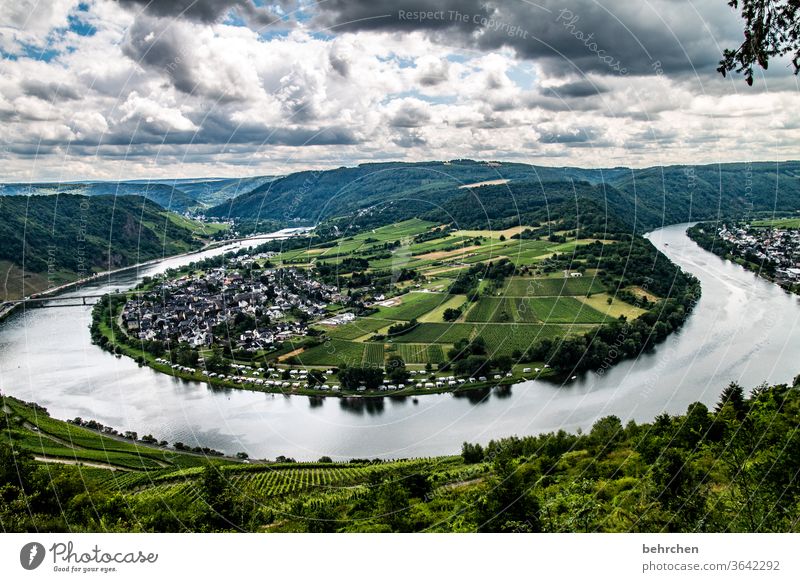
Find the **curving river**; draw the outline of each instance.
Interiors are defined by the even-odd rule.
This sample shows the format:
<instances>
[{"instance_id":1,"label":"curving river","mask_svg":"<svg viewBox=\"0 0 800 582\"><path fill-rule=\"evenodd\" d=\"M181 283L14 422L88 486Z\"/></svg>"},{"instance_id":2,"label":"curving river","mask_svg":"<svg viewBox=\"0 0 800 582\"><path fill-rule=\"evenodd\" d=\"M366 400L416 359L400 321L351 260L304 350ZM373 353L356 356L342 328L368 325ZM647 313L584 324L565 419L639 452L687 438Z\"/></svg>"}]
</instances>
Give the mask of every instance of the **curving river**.
<instances>
[{"instance_id":1,"label":"curving river","mask_svg":"<svg viewBox=\"0 0 800 582\"><path fill-rule=\"evenodd\" d=\"M736 265L703 250L685 236L686 224L665 227L648 234L648 238L675 262L701 280L703 295L685 326L650 354L615 366L603 375L590 373L566 386L534 381L461 397L448 394L401 399L340 400L210 389L206 384L183 381L143 368L129 358L117 358L91 344L88 330L91 306L35 309L13 315L0 328L0 389L7 394L44 405L55 418L91 418L121 430L133 430L173 442L207 446L230 453L246 450L253 458L272 458L281 454L308 461L327 455L337 458L367 457L398 458L458 453L462 441L486 442L492 438L589 427L599 417L614 414L623 419L650 420L661 412L680 413L694 400L713 405L724 385L734 380L749 388L763 382L789 382L800 370L800 305L797 298ZM146 275L248 244L244 242L191 256L168 259L149 266L114 274L75 293L102 293L133 286Z\"/></svg>"}]
</instances>

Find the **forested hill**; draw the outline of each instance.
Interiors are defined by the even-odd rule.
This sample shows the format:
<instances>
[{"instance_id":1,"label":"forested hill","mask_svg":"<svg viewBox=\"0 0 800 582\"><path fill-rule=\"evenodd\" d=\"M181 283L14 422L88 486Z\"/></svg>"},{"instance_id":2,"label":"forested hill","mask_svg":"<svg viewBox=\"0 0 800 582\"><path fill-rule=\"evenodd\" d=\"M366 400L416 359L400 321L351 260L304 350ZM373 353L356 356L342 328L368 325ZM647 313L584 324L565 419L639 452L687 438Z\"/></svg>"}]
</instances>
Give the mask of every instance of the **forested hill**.
<instances>
[{"instance_id":1,"label":"forested hill","mask_svg":"<svg viewBox=\"0 0 800 582\"><path fill-rule=\"evenodd\" d=\"M14 196L72 194L88 196L142 196L166 209L181 213L188 211L201 212L206 208L219 204L226 200L248 192L272 180L272 176L259 176L255 177L229 178L144 180L121 181L26 183L10 183L0 184L0 196Z\"/></svg>"},{"instance_id":2,"label":"forested hill","mask_svg":"<svg viewBox=\"0 0 800 582\"><path fill-rule=\"evenodd\" d=\"M61 195L57 196L0 196L0 280L3 284L1 299L19 298L23 293L23 280L26 294L44 289L51 284L60 284L99 271L127 266L143 261L187 251L202 245L190 229L191 223L138 196L96 196Z\"/></svg>"},{"instance_id":3,"label":"forested hill","mask_svg":"<svg viewBox=\"0 0 800 582\"><path fill-rule=\"evenodd\" d=\"M518 225L537 226L549 223L557 230L571 230L580 225L588 235L596 234L631 232L630 224L620 217L633 216L635 210L630 202L614 188L603 185L591 185L586 182L540 182L518 181L500 185L488 185L477 188L464 189L446 205L427 212L421 217L434 222L449 223L458 228L501 230Z\"/></svg>"},{"instance_id":4,"label":"forested hill","mask_svg":"<svg viewBox=\"0 0 800 582\"><path fill-rule=\"evenodd\" d=\"M536 166L514 163L490 163L454 159L450 162L439 162L362 164L356 167L294 173L276 180L210 209L208 213L213 216L312 224L332 217L353 215L371 209L392 208L389 222L434 211L457 213L464 202L479 206L484 195L495 200L504 187L508 202L522 207L541 206L552 196L563 198L575 187L640 232L665 224L743 214L749 211L789 210L800 206L800 162L723 164L719 165L658 167L634 170L625 168L593 169ZM467 189L465 185L508 179L506 184L484 185Z\"/></svg>"}]
</instances>

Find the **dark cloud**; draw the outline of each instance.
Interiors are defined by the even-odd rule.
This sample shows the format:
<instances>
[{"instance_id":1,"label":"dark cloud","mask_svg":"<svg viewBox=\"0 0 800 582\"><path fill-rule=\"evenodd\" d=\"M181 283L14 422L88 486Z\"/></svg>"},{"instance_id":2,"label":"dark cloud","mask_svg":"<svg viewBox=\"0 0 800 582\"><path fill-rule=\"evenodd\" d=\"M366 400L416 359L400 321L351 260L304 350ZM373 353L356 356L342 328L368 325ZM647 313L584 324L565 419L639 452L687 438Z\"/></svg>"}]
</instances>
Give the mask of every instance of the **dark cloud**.
<instances>
[{"instance_id":1,"label":"dark cloud","mask_svg":"<svg viewBox=\"0 0 800 582\"><path fill-rule=\"evenodd\" d=\"M71 86L52 82L48 82L35 79L28 79L21 82L21 87L27 95L36 97L47 102L51 102L61 100L76 100L82 98L77 89Z\"/></svg>"},{"instance_id":2,"label":"dark cloud","mask_svg":"<svg viewBox=\"0 0 800 582\"><path fill-rule=\"evenodd\" d=\"M170 77L176 89L188 94L194 93L198 84L191 65L192 55L186 54L186 45L183 39L179 37L178 29L155 18L138 17L127 32L122 45L123 53L144 68L156 69Z\"/></svg>"},{"instance_id":3,"label":"dark cloud","mask_svg":"<svg viewBox=\"0 0 800 582\"><path fill-rule=\"evenodd\" d=\"M392 117L389 122L389 126L404 128L415 128L427 125L431 117L424 105L412 103L404 103Z\"/></svg>"},{"instance_id":4,"label":"dark cloud","mask_svg":"<svg viewBox=\"0 0 800 582\"><path fill-rule=\"evenodd\" d=\"M449 63L443 59L436 61L429 62L419 67L418 65L417 80L422 86L429 87L439 85L449 79Z\"/></svg>"},{"instance_id":5,"label":"dark cloud","mask_svg":"<svg viewBox=\"0 0 800 582\"><path fill-rule=\"evenodd\" d=\"M268 145L288 146L353 145L361 142L352 129L332 126L306 128L270 127L259 125L239 125L218 117L209 117L198 131L162 131L159 127L146 124L135 124L117 127L114 131L90 138L72 141L71 145L89 146L108 145L124 146L133 144L154 146L171 145L204 145L217 144L225 148L238 145L251 145L255 146Z\"/></svg>"},{"instance_id":6,"label":"dark cloud","mask_svg":"<svg viewBox=\"0 0 800 582\"><path fill-rule=\"evenodd\" d=\"M438 31L457 30L469 32L477 30L480 26L472 23L470 18L466 22L456 16L461 14L489 16L494 9L485 5L481 0L405 0L401 2L390 0L329 0L316 5L317 14L314 25L332 32L355 32L363 30L419 30Z\"/></svg>"},{"instance_id":7,"label":"dark cloud","mask_svg":"<svg viewBox=\"0 0 800 582\"><path fill-rule=\"evenodd\" d=\"M568 130L545 132L540 135L539 142L547 144L577 144L591 142L595 141L596 133L594 129L590 128L576 128Z\"/></svg>"},{"instance_id":8,"label":"dark cloud","mask_svg":"<svg viewBox=\"0 0 800 582\"><path fill-rule=\"evenodd\" d=\"M719 44L725 46L741 35L735 14L724 7L690 6L670 0L657 0L651 3L578 0L569 3L568 8L558 0L542 0L537 4L520 1L478 0L412 0L399 4L393 0L333 0L317 4L317 25L337 31L401 31L418 30L427 32L434 41L484 50L494 50L504 47L513 48L519 57L539 61L551 75L560 75L590 72L611 75L639 75L680 74L697 70L713 70L720 57Z\"/></svg>"},{"instance_id":9,"label":"dark cloud","mask_svg":"<svg viewBox=\"0 0 800 582\"><path fill-rule=\"evenodd\" d=\"M580 98L598 95L609 91L604 85L585 80L570 82L555 87L551 87L545 90L546 93L556 97L571 98Z\"/></svg>"},{"instance_id":10,"label":"dark cloud","mask_svg":"<svg viewBox=\"0 0 800 582\"><path fill-rule=\"evenodd\" d=\"M349 76L350 68L350 64L346 57L337 54L331 53L329 56L329 61L332 69L339 73L343 78L347 78Z\"/></svg>"},{"instance_id":11,"label":"dark cloud","mask_svg":"<svg viewBox=\"0 0 800 582\"><path fill-rule=\"evenodd\" d=\"M205 23L212 23L224 19L229 13L233 12L248 22L264 25L275 22L277 17L273 12L263 7L259 7L248 0L118 0L120 4L156 17L183 18Z\"/></svg>"},{"instance_id":12,"label":"dark cloud","mask_svg":"<svg viewBox=\"0 0 800 582\"><path fill-rule=\"evenodd\" d=\"M427 141L419 132L413 131L404 131L398 136L392 139L392 142L399 147L406 148L413 148L425 146L427 145Z\"/></svg>"}]
</instances>

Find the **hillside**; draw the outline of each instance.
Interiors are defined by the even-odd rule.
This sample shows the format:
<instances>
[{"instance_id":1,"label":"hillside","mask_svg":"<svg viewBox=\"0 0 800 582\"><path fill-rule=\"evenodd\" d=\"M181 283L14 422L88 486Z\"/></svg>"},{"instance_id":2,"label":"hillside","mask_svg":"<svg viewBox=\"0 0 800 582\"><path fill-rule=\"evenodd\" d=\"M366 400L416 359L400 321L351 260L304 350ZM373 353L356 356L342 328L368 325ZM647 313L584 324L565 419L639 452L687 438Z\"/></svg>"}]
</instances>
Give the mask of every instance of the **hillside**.
<instances>
[{"instance_id":1,"label":"hillside","mask_svg":"<svg viewBox=\"0 0 800 582\"><path fill-rule=\"evenodd\" d=\"M572 229L577 220L592 232L603 233L630 232L630 228L621 217L632 216L633 208L628 199L614 188L602 185L591 185L586 182L569 182L518 181L500 185L487 185L479 188L463 189L443 207L432 210L421 216L435 222L450 223L459 228L500 230L522 225L534 225L558 221L562 229Z\"/></svg>"},{"instance_id":2,"label":"hillside","mask_svg":"<svg viewBox=\"0 0 800 582\"><path fill-rule=\"evenodd\" d=\"M392 208L387 223L435 211L442 213L462 211L461 203L468 201L473 208L468 212L477 212L484 196L496 197L501 190L507 193L509 203L525 207L546 205L555 196L564 199L574 187L622 218L641 232L664 224L742 214L750 210L765 211L793 209L800 205L800 162L674 166L633 169L622 168L596 169L545 167L514 163L490 164L468 160L445 162L363 164L352 168L299 172L275 180L208 210L208 215L256 220L278 220L288 223L315 223L331 217L346 216L375 207L379 210ZM507 183L470 188L469 196L462 186L507 179Z\"/></svg>"},{"instance_id":3,"label":"hillside","mask_svg":"<svg viewBox=\"0 0 800 582\"><path fill-rule=\"evenodd\" d=\"M294 173L257 188L251 192L209 210L210 216L264 219L281 219L289 221L317 222L331 217L345 215L358 210L397 201L410 204L414 211L428 211L451 198L464 194L459 186L496 179L529 180L536 177L539 169L542 179L552 180L563 179L563 170L556 168L535 169L525 164L503 164L499 167L491 167L486 164L469 160L456 160L448 163L439 162L363 164L355 167L323 171L309 171Z\"/></svg>"},{"instance_id":4,"label":"hillside","mask_svg":"<svg viewBox=\"0 0 800 582\"><path fill-rule=\"evenodd\" d=\"M13 299L99 271L123 267L147 260L176 254L200 247L202 243L188 226L193 223L167 212L156 204L136 196L95 196L62 195L58 196L0 196L0 215L4 216L0 228L0 279L3 283L2 299Z\"/></svg>"},{"instance_id":5,"label":"hillside","mask_svg":"<svg viewBox=\"0 0 800 582\"><path fill-rule=\"evenodd\" d=\"M273 179L270 175L250 178L218 178L196 179L151 180L81 182L37 183L16 183L0 184L0 196L71 194L90 196L142 196L166 209L181 213L188 211L201 212L206 208L219 204L228 199L245 194Z\"/></svg>"},{"instance_id":6,"label":"hillside","mask_svg":"<svg viewBox=\"0 0 800 582\"><path fill-rule=\"evenodd\" d=\"M432 532L796 532L800 485L800 434L796 429L800 400L799 377L792 386L758 386L749 396L735 383L725 388L713 410L696 401L681 415L662 414L649 423L623 422L615 415L600 419L584 434L556 433L506 438L483 445L464 443L461 456L387 462L360 460L335 464L326 456L313 463L296 463L280 456L275 462L237 463L230 459L193 457L165 448L155 449L129 439L111 439L80 427L51 419L44 410L9 398L0 401L6 414L0 416L0 478L6 485L0 504L0 521L5 531L126 531ZM32 456L47 458L51 464L36 463ZM82 466L56 464L80 459ZM62 446L68 438L74 447Z\"/></svg>"}]
</instances>

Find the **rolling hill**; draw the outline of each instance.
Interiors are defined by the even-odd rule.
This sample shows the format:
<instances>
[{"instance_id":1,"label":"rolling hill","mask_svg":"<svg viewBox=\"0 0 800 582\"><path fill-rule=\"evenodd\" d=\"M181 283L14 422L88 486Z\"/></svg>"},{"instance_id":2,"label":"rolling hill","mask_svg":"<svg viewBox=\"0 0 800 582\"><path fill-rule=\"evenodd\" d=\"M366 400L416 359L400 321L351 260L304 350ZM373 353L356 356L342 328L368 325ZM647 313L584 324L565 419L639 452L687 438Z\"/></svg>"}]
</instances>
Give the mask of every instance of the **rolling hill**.
<instances>
[{"instance_id":1,"label":"rolling hill","mask_svg":"<svg viewBox=\"0 0 800 582\"><path fill-rule=\"evenodd\" d=\"M456 213L463 203L481 207L483 195L491 197L496 208L501 193L506 192L505 205L517 206L544 205L554 198L565 199L574 191L589 196L642 232L664 224L742 214L751 211L791 210L800 206L800 162L762 163L740 163L698 166L683 165L637 169L620 168L588 169L565 167L545 167L514 163L487 163L468 160L454 160L449 162L391 163L368 164L331 170L298 172L276 179L208 210L209 215L218 217L311 224L333 217L352 216L375 209L392 208L388 222L436 211ZM500 184L480 184L491 181L508 181Z\"/></svg>"},{"instance_id":2,"label":"rolling hill","mask_svg":"<svg viewBox=\"0 0 800 582\"><path fill-rule=\"evenodd\" d=\"M0 196L72 194L88 196L142 196L168 210L180 213L189 211L200 212L211 206L217 205L230 198L245 194L258 187L272 180L271 175L245 178L220 178L153 180L107 181L32 183L16 183L0 184Z\"/></svg>"},{"instance_id":3,"label":"rolling hill","mask_svg":"<svg viewBox=\"0 0 800 582\"><path fill-rule=\"evenodd\" d=\"M95 272L123 267L159 257L172 255L200 247L202 243L190 227L193 223L166 211L152 202L138 196L83 196L69 194L56 196L0 196L0 242L0 280L3 299L12 299L77 279Z\"/></svg>"}]
</instances>

